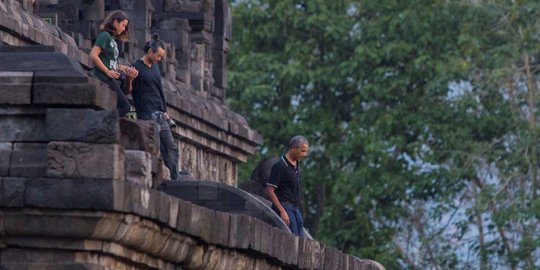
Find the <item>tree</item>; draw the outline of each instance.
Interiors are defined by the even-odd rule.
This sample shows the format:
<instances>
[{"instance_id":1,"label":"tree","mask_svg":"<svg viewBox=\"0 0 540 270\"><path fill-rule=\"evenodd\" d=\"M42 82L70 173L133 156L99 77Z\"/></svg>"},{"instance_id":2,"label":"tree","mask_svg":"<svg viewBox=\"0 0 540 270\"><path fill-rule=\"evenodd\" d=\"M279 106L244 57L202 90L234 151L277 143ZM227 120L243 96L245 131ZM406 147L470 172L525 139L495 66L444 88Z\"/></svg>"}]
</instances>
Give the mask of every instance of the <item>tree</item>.
<instances>
[{"instance_id":1,"label":"tree","mask_svg":"<svg viewBox=\"0 0 540 270\"><path fill-rule=\"evenodd\" d=\"M234 109L245 115L251 125L265 137L261 155L282 153L288 137L302 133L310 140L311 154L303 168L308 228L318 239L361 257L378 260L390 269L437 269L478 268L487 269L503 266L514 269L538 267L538 201L536 101L538 36L534 31L540 22L540 6L532 1L501 2L497 1L360 1L286 0L266 1L244 0L233 4L234 40L229 66L230 81L229 102Z\"/></svg>"}]
</instances>

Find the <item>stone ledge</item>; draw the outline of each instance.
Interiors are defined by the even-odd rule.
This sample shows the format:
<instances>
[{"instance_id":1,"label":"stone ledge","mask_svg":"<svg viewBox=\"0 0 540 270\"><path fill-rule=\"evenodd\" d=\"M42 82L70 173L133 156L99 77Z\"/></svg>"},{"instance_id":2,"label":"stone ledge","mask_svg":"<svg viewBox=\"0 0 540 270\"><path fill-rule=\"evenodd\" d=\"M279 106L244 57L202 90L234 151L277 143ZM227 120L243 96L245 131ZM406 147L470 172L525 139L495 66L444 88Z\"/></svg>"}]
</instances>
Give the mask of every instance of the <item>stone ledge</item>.
<instances>
[{"instance_id":1,"label":"stone ledge","mask_svg":"<svg viewBox=\"0 0 540 270\"><path fill-rule=\"evenodd\" d=\"M46 114L46 132L50 141L71 141L95 143L120 143L120 130L118 120L118 114L114 111L97 111L90 109L47 109Z\"/></svg>"},{"instance_id":2,"label":"stone ledge","mask_svg":"<svg viewBox=\"0 0 540 270\"><path fill-rule=\"evenodd\" d=\"M113 243L122 248L150 255L166 262L199 269L214 266L219 261L234 268L238 265L250 265L255 267L246 269L268 269L256 267L274 267L292 269L335 269L339 267L344 270L369 269L370 263L362 262L359 267L352 267L353 257L315 241L296 237L251 217L218 212L186 202L158 191L127 182L102 179L0 178L2 188L0 203L4 224L0 229L0 234L9 237L42 237L55 239L95 240Z\"/></svg>"},{"instance_id":3,"label":"stone ledge","mask_svg":"<svg viewBox=\"0 0 540 270\"><path fill-rule=\"evenodd\" d=\"M170 107L177 111L173 116L178 118L179 122L186 121L190 121L189 126L195 127L199 127L199 132L220 142L232 145L236 145L240 146L239 142L243 142L247 146L241 146L239 149L251 154L250 148L262 143L262 136L250 128L244 118L227 108L192 94L192 93L175 86L171 83L164 79L165 95ZM224 136L224 134L231 134L235 136Z\"/></svg>"},{"instance_id":4,"label":"stone ledge","mask_svg":"<svg viewBox=\"0 0 540 270\"><path fill-rule=\"evenodd\" d=\"M32 103L38 105L59 105L77 107L88 107L105 110L116 110L116 95L110 90L102 84L96 85L88 83L75 83L71 84L65 83L33 83Z\"/></svg>"},{"instance_id":5,"label":"stone ledge","mask_svg":"<svg viewBox=\"0 0 540 270\"><path fill-rule=\"evenodd\" d=\"M178 269L177 266L195 269L279 269L269 261L241 251L213 245L205 244L192 237L167 229L161 229L159 224L128 214L110 213L99 211L95 212L28 209L21 211L11 209L0 211L5 221L3 228L5 233L4 244L6 248L0 250L1 256L0 266L26 263L24 259L31 254L38 258L39 263L47 264L53 267L63 264L73 265L77 263L87 265L95 261L87 257L71 257L76 253L91 254L108 257L117 257L116 261L125 263L120 269L140 269L140 264L156 269ZM256 264L260 268L253 268ZM27 226L19 226L23 223Z\"/></svg>"}]
</instances>

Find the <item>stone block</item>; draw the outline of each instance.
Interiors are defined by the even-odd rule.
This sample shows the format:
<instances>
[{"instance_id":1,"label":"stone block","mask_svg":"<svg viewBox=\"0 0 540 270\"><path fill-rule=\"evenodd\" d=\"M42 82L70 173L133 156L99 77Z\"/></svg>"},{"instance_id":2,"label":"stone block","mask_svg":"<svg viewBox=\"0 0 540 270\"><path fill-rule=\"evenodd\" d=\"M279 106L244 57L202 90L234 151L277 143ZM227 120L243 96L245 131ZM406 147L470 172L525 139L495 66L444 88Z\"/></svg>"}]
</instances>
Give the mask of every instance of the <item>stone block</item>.
<instances>
[{"instance_id":1,"label":"stone block","mask_svg":"<svg viewBox=\"0 0 540 270\"><path fill-rule=\"evenodd\" d=\"M264 222L257 220L257 223L260 223L261 230L260 235L260 252L264 253L268 255L272 255L272 247L276 244L280 245L280 241L279 234L274 234L274 231L270 225ZM274 244L274 240L278 242ZM282 258L277 258L280 259Z\"/></svg>"},{"instance_id":2,"label":"stone block","mask_svg":"<svg viewBox=\"0 0 540 270\"><path fill-rule=\"evenodd\" d=\"M298 244L297 263L298 268L303 269L310 269L311 267L311 262L312 261L308 260L308 257L306 253L305 242L306 237L299 237L297 242Z\"/></svg>"},{"instance_id":3,"label":"stone block","mask_svg":"<svg viewBox=\"0 0 540 270\"><path fill-rule=\"evenodd\" d=\"M272 266L266 259L262 258L256 258L256 260L252 269L255 270L277 270L282 268L277 268Z\"/></svg>"},{"instance_id":4,"label":"stone block","mask_svg":"<svg viewBox=\"0 0 540 270\"><path fill-rule=\"evenodd\" d=\"M319 242L310 239L304 238L303 239L304 243L303 248L304 248L305 260L310 267L310 269L322 269L324 265L324 246Z\"/></svg>"},{"instance_id":5,"label":"stone block","mask_svg":"<svg viewBox=\"0 0 540 270\"><path fill-rule=\"evenodd\" d=\"M347 254L345 254L345 263L347 270L356 270L360 269L360 266L358 264L357 260L354 256Z\"/></svg>"},{"instance_id":6,"label":"stone block","mask_svg":"<svg viewBox=\"0 0 540 270\"><path fill-rule=\"evenodd\" d=\"M159 156L152 155L152 168L151 166L152 172L152 186L153 188L157 188L161 186L162 185L164 181L163 176L164 175L163 168L165 168L164 162L162 160Z\"/></svg>"},{"instance_id":7,"label":"stone block","mask_svg":"<svg viewBox=\"0 0 540 270\"><path fill-rule=\"evenodd\" d=\"M54 249L74 250L79 250L83 249L88 250L101 251L101 242L97 241L88 241L84 242L73 239L59 239L57 238L52 241L49 239L45 238L44 239L42 235L38 236L30 236L26 235L21 237L17 236L12 236L6 241L9 246L15 246L27 248ZM9 213L8 216L12 216ZM69 223L75 223L74 221Z\"/></svg>"},{"instance_id":8,"label":"stone block","mask_svg":"<svg viewBox=\"0 0 540 270\"><path fill-rule=\"evenodd\" d=\"M45 114L34 113L24 114L17 114L9 115L9 112L3 112L0 116L0 138L0 142L39 142L48 141L45 131ZM7 111L11 111L9 108Z\"/></svg>"},{"instance_id":9,"label":"stone block","mask_svg":"<svg viewBox=\"0 0 540 270\"><path fill-rule=\"evenodd\" d=\"M197 219L197 225L199 233L197 236L201 237L202 239L208 243L213 243L212 234L213 228L215 225L215 217L216 211L203 207L199 207L198 211L199 215ZM196 224L193 219L191 223L192 225Z\"/></svg>"},{"instance_id":10,"label":"stone block","mask_svg":"<svg viewBox=\"0 0 540 270\"><path fill-rule=\"evenodd\" d=\"M47 147L47 159L48 163L47 170L47 176L52 177L94 178L99 178L120 180L124 180L125 175L124 166L124 158L123 149L118 144L94 144L74 142L50 142Z\"/></svg>"},{"instance_id":11,"label":"stone block","mask_svg":"<svg viewBox=\"0 0 540 270\"><path fill-rule=\"evenodd\" d=\"M31 92L32 84L12 84L0 83L0 104L31 104Z\"/></svg>"},{"instance_id":12,"label":"stone block","mask_svg":"<svg viewBox=\"0 0 540 270\"><path fill-rule=\"evenodd\" d=\"M46 130L49 140L54 141L73 141L97 143L118 143L120 140L120 131L118 123L118 114L114 111L97 111L90 109L47 109L46 114Z\"/></svg>"},{"instance_id":13,"label":"stone block","mask_svg":"<svg viewBox=\"0 0 540 270\"><path fill-rule=\"evenodd\" d=\"M171 196L166 196L169 197L170 202L169 203L169 219L167 223L170 227L175 228L177 227L178 214L179 210L179 203L178 199Z\"/></svg>"},{"instance_id":14,"label":"stone block","mask_svg":"<svg viewBox=\"0 0 540 270\"><path fill-rule=\"evenodd\" d=\"M55 48L50 46L26 46L22 47L18 46L14 46L1 49L0 53L3 60L0 64L0 70L5 71L59 71L74 70L82 75L85 73L79 64L73 59L64 54L55 51ZM56 38L47 35L51 40L46 43L52 43L52 39L56 39ZM52 27L51 30L58 31Z\"/></svg>"},{"instance_id":15,"label":"stone block","mask_svg":"<svg viewBox=\"0 0 540 270\"><path fill-rule=\"evenodd\" d=\"M107 88L94 85L87 83L35 83L33 91L33 104L46 105L61 105L68 106L85 107L108 110L116 110L116 94Z\"/></svg>"},{"instance_id":16,"label":"stone block","mask_svg":"<svg viewBox=\"0 0 540 270\"><path fill-rule=\"evenodd\" d=\"M6 218L5 225L6 234L16 236L22 236L61 237L67 239L71 237L76 238L88 238L92 236L96 225L99 221L99 217L90 217L80 218L72 216L68 214L57 214L33 212L30 211L26 212L18 211L16 212L9 212L5 213ZM30 247L50 247L60 244L53 241L39 241L39 239L34 239L38 241L19 241L20 244L30 245ZM74 241L70 243L70 247L83 248L82 243ZM63 246L64 249L69 246ZM62 241L63 239L58 240Z\"/></svg>"},{"instance_id":17,"label":"stone block","mask_svg":"<svg viewBox=\"0 0 540 270\"><path fill-rule=\"evenodd\" d=\"M341 259L339 250L333 247L325 246L324 251L324 260L323 269L326 270L340 269L340 259Z\"/></svg>"},{"instance_id":18,"label":"stone block","mask_svg":"<svg viewBox=\"0 0 540 270\"><path fill-rule=\"evenodd\" d=\"M131 185L129 182L125 181L112 181L113 183L114 205L114 209L117 209L117 211L128 212L132 211L131 210L131 202L132 200Z\"/></svg>"},{"instance_id":19,"label":"stone block","mask_svg":"<svg viewBox=\"0 0 540 270\"><path fill-rule=\"evenodd\" d=\"M35 72L33 80L34 83L63 84L84 84L90 82L89 77L77 70L69 69L64 70L39 70ZM99 84L99 81L93 81L93 84Z\"/></svg>"},{"instance_id":20,"label":"stone block","mask_svg":"<svg viewBox=\"0 0 540 270\"><path fill-rule=\"evenodd\" d=\"M196 205L186 201L179 200L179 207L177 225L178 230L187 234L198 237L200 234L200 229L198 225L200 220L201 212L202 207Z\"/></svg>"},{"instance_id":21,"label":"stone block","mask_svg":"<svg viewBox=\"0 0 540 270\"><path fill-rule=\"evenodd\" d=\"M228 194L231 192L220 190L217 185L213 185L213 183L201 183L199 186L197 199L199 200L216 201L218 198L218 193L224 193Z\"/></svg>"},{"instance_id":22,"label":"stone block","mask_svg":"<svg viewBox=\"0 0 540 270\"><path fill-rule=\"evenodd\" d=\"M272 230L271 235L269 240L271 244L270 249L268 252L268 254L275 258L284 263L287 263L286 257L286 253L290 253L294 252L293 247L291 243L285 242L284 237L285 233L282 232L277 230ZM286 249L283 247L287 247Z\"/></svg>"},{"instance_id":23,"label":"stone block","mask_svg":"<svg viewBox=\"0 0 540 270\"><path fill-rule=\"evenodd\" d=\"M5 244L6 237L5 236L5 232L4 219L5 221L4 215L2 211L0 211L0 245L4 247L5 247L6 242ZM1 266L1 254L2 252L0 250L0 268ZM2 181L2 180L0 177L0 185ZM1 197L0 199L1 201Z\"/></svg>"},{"instance_id":24,"label":"stone block","mask_svg":"<svg viewBox=\"0 0 540 270\"><path fill-rule=\"evenodd\" d=\"M189 202L182 200L178 199L178 208L177 219L176 224L177 224L176 228L180 231L183 232L187 232L189 228L191 212L193 204Z\"/></svg>"},{"instance_id":25,"label":"stone block","mask_svg":"<svg viewBox=\"0 0 540 270\"><path fill-rule=\"evenodd\" d=\"M117 211L125 211L125 209L121 209L126 199L122 184L123 182L101 179L69 179L47 178L32 178L26 180L26 188L24 196L25 207L68 209L87 209Z\"/></svg>"},{"instance_id":26,"label":"stone block","mask_svg":"<svg viewBox=\"0 0 540 270\"><path fill-rule=\"evenodd\" d=\"M196 203L200 202L199 201L199 181L171 181L166 184L161 186L161 189L167 193L180 199Z\"/></svg>"},{"instance_id":27,"label":"stone block","mask_svg":"<svg viewBox=\"0 0 540 270\"><path fill-rule=\"evenodd\" d=\"M158 205L160 200L161 192L138 185L129 184L130 189L131 203L131 212L141 216L152 218L157 220L159 215L158 209Z\"/></svg>"},{"instance_id":28,"label":"stone block","mask_svg":"<svg viewBox=\"0 0 540 270\"><path fill-rule=\"evenodd\" d=\"M210 244L211 243L223 246L227 246L229 238L228 235L230 230L229 225L230 227L230 220L229 220L231 215L225 212L215 211L215 217L213 222L214 226L211 227L212 231Z\"/></svg>"},{"instance_id":29,"label":"stone block","mask_svg":"<svg viewBox=\"0 0 540 270\"><path fill-rule=\"evenodd\" d=\"M250 249L260 252L261 250L262 232L261 234L262 229L261 227L262 222L258 220L254 219L252 219L251 226L251 237Z\"/></svg>"},{"instance_id":30,"label":"stone block","mask_svg":"<svg viewBox=\"0 0 540 270\"><path fill-rule=\"evenodd\" d=\"M235 248L244 249L248 249L252 244L252 238L253 240L252 231L252 218L246 215L240 214L231 214L230 217L229 240L228 242L230 247Z\"/></svg>"},{"instance_id":31,"label":"stone block","mask_svg":"<svg viewBox=\"0 0 540 270\"><path fill-rule=\"evenodd\" d=\"M64 267L59 267L55 268L54 262L71 262L75 259L72 254L68 252L55 252L52 250L26 250L10 248L2 249L0 263L1 261L3 269L14 269L18 270L27 269L31 269L35 267L35 265L39 265L39 269L53 269L64 270L70 268ZM71 268L74 269L82 269L80 268Z\"/></svg>"},{"instance_id":32,"label":"stone block","mask_svg":"<svg viewBox=\"0 0 540 270\"><path fill-rule=\"evenodd\" d=\"M155 121L133 120L125 119L121 118L120 121L121 139L121 143L125 149L132 150L139 150L148 152L154 155L158 155L159 149L159 133L158 128L154 122Z\"/></svg>"},{"instance_id":33,"label":"stone block","mask_svg":"<svg viewBox=\"0 0 540 270\"><path fill-rule=\"evenodd\" d=\"M8 176L9 174L10 162L13 149L13 144L9 142L0 142L0 176Z\"/></svg>"},{"instance_id":34,"label":"stone block","mask_svg":"<svg viewBox=\"0 0 540 270\"><path fill-rule=\"evenodd\" d=\"M139 184L146 187L152 187L152 158L150 153L142 151L136 150L125 150L125 160L126 176L126 180L133 183Z\"/></svg>"},{"instance_id":35,"label":"stone block","mask_svg":"<svg viewBox=\"0 0 540 270\"><path fill-rule=\"evenodd\" d=\"M171 181L171 175L170 171L163 162L161 165L162 166L161 171L162 172L161 176L161 180L164 182Z\"/></svg>"},{"instance_id":36,"label":"stone block","mask_svg":"<svg viewBox=\"0 0 540 270\"><path fill-rule=\"evenodd\" d=\"M10 168L10 176L44 176L46 171L47 163L47 143L14 143L13 150L11 155Z\"/></svg>"},{"instance_id":37,"label":"stone block","mask_svg":"<svg viewBox=\"0 0 540 270\"><path fill-rule=\"evenodd\" d=\"M167 260L175 262L180 262L184 261L189 254L189 250L188 243L190 242L187 238L173 234L162 244L162 248L158 255L159 257L163 257Z\"/></svg>"},{"instance_id":38,"label":"stone block","mask_svg":"<svg viewBox=\"0 0 540 270\"><path fill-rule=\"evenodd\" d=\"M275 230L279 232L281 236L283 246L286 246L290 248L286 249L281 249L281 256L283 259L285 263L292 265L297 265L298 263L299 245L299 241L300 237L298 237L292 234L283 232L283 231L276 229Z\"/></svg>"},{"instance_id":39,"label":"stone block","mask_svg":"<svg viewBox=\"0 0 540 270\"><path fill-rule=\"evenodd\" d=\"M32 84L32 77L34 76L34 72L28 71L0 71L0 85L5 84Z\"/></svg>"},{"instance_id":40,"label":"stone block","mask_svg":"<svg viewBox=\"0 0 540 270\"><path fill-rule=\"evenodd\" d=\"M5 178L0 178L0 186L3 190L0 190L0 203L2 207L23 207L24 203L25 183L25 178L19 178L7 177Z\"/></svg>"},{"instance_id":41,"label":"stone block","mask_svg":"<svg viewBox=\"0 0 540 270\"><path fill-rule=\"evenodd\" d=\"M170 211L171 197L166 194L160 192L156 192L157 195L158 193L158 197L159 201L156 208L158 219L158 220L164 224L168 224L170 217Z\"/></svg>"},{"instance_id":42,"label":"stone block","mask_svg":"<svg viewBox=\"0 0 540 270\"><path fill-rule=\"evenodd\" d=\"M123 222L122 217L123 219L123 214L117 213L109 213L104 215L99 218L99 222L96 225L94 230L92 234L92 239L113 239L116 233Z\"/></svg>"}]
</instances>

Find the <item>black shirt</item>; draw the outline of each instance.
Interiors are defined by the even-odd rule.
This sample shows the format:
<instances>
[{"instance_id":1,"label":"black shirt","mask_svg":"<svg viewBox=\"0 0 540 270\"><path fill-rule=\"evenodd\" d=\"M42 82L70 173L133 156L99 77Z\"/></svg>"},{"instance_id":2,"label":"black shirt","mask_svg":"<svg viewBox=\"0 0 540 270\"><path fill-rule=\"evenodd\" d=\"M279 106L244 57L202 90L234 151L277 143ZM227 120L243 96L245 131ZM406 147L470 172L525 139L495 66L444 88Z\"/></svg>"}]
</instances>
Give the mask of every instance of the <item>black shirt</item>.
<instances>
[{"instance_id":1,"label":"black shirt","mask_svg":"<svg viewBox=\"0 0 540 270\"><path fill-rule=\"evenodd\" d=\"M267 185L275 187L275 193L277 197L280 202L289 202L298 205L300 204L300 171L297 165L295 168L287 159L285 156L282 156L280 160L275 164L273 165Z\"/></svg>"},{"instance_id":2,"label":"black shirt","mask_svg":"<svg viewBox=\"0 0 540 270\"><path fill-rule=\"evenodd\" d=\"M142 119L147 119L152 113L157 111L166 112L166 106L161 79L160 71L157 64L153 64L152 67L148 67L140 58L132 65L137 69L139 74L133 81L133 89L132 93L134 104L138 117Z\"/></svg>"}]
</instances>

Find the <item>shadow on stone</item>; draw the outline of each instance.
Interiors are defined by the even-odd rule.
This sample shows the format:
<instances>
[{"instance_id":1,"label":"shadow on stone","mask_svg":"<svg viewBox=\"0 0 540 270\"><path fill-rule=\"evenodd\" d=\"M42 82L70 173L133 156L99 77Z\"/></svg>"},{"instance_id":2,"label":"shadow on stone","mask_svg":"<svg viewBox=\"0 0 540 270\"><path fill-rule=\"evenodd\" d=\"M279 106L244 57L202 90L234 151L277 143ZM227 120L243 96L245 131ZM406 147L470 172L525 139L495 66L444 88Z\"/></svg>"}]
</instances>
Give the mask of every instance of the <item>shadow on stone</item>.
<instances>
[{"instance_id":1,"label":"shadow on stone","mask_svg":"<svg viewBox=\"0 0 540 270\"><path fill-rule=\"evenodd\" d=\"M170 195L214 210L234 213L245 214L263 221L273 226L291 232L284 223L268 205L259 198L240 189L227 185L216 182L200 181L171 181L161 185L159 189Z\"/></svg>"}]
</instances>

